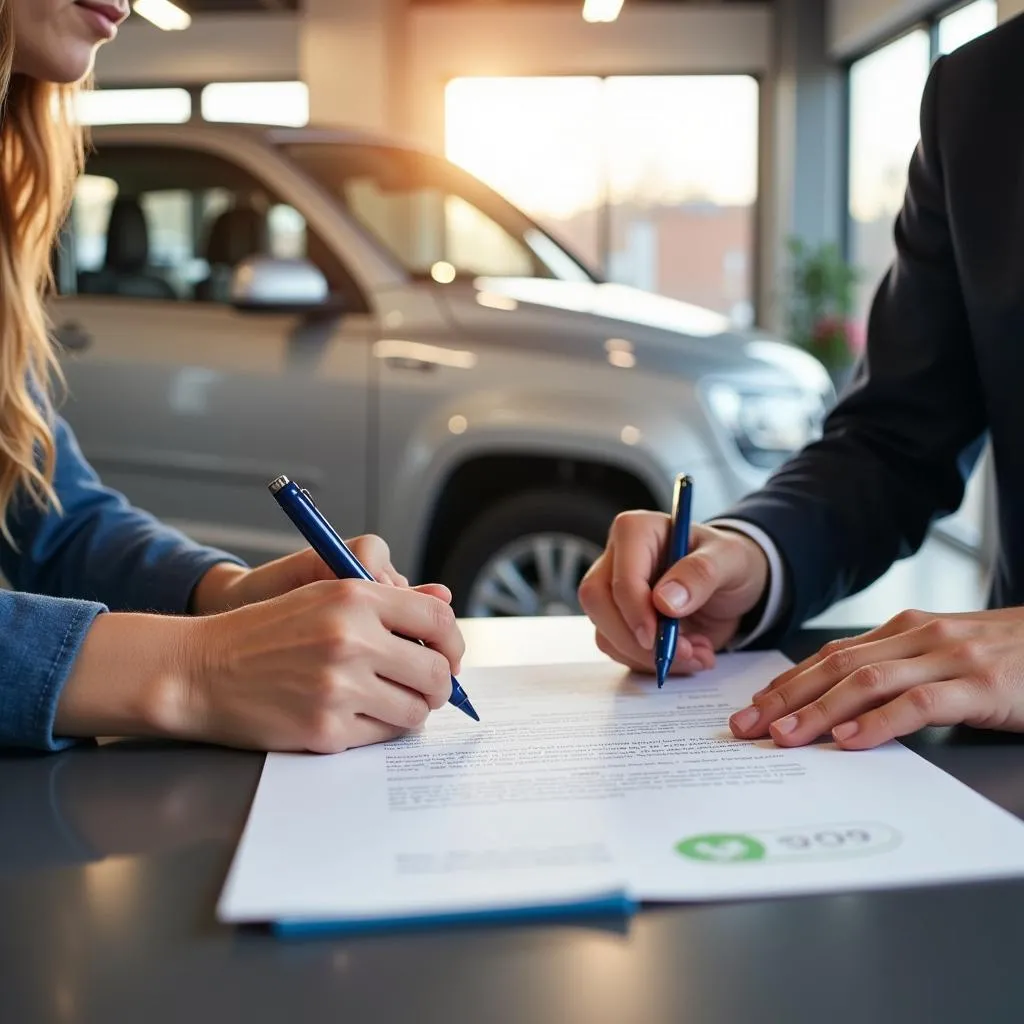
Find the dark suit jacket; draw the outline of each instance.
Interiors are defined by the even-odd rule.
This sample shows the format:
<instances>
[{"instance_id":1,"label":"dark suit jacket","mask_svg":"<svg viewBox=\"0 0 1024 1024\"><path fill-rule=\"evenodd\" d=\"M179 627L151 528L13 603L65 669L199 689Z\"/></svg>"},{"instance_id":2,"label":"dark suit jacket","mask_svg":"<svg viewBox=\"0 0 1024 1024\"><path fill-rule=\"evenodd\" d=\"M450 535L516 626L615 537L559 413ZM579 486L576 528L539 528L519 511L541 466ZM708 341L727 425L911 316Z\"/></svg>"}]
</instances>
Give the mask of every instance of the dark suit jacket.
<instances>
[{"instance_id":1,"label":"dark suit jacket","mask_svg":"<svg viewBox=\"0 0 1024 1024\"><path fill-rule=\"evenodd\" d=\"M841 598L870 584L896 560L919 549L933 520L958 508L980 438L990 432L998 481L1001 549L991 597L992 606L1024 605L1024 18L1018 18L937 62L931 74L922 103L921 140L912 160L905 203L896 225L897 256L876 297L869 320L866 355L848 392L827 420L823 439L794 458L763 488L726 513L759 524L778 544L788 572L788 602L784 619L766 640L770 643Z\"/></svg>"}]
</instances>

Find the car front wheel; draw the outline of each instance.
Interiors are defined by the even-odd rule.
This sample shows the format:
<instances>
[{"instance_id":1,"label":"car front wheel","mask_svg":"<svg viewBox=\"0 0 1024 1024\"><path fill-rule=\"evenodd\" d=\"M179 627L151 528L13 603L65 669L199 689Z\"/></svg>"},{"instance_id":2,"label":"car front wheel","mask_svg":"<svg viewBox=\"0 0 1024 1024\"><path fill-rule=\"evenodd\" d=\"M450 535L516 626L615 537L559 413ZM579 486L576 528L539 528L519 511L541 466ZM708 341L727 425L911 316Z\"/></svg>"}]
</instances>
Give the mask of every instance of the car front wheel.
<instances>
[{"instance_id":1,"label":"car front wheel","mask_svg":"<svg viewBox=\"0 0 1024 1024\"><path fill-rule=\"evenodd\" d=\"M445 560L440 579L453 590L455 611L460 615L472 617L569 615L582 613L576 593L582 578L603 549L611 523L619 509L602 497L571 491L546 491L523 494L504 500L485 512L467 527Z\"/></svg>"}]
</instances>

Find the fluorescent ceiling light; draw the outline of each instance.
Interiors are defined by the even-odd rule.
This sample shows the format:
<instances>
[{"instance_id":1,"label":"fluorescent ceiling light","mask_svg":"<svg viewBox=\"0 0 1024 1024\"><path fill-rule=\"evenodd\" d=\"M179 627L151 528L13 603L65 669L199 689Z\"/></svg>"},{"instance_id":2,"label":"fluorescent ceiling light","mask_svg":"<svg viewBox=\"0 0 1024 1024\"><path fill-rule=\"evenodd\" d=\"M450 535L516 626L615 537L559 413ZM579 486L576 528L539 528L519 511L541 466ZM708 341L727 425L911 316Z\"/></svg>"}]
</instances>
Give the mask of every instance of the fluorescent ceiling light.
<instances>
[{"instance_id":1,"label":"fluorescent ceiling light","mask_svg":"<svg viewBox=\"0 0 1024 1024\"><path fill-rule=\"evenodd\" d=\"M185 89L170 88L166 89L126 89L85 91L75 94L75 110L79 123L86 125L149 123L183 123L189 120L192 112L190 95Z\"/></svg>"},{"instance_id":2,"label":"fluorescent ceiling light","mask_svg":"<svg viewBox=\"0 0 1024 1024\"><path fill-rule=\"evenodd\" d=\"M191 23L191 16L170 0L135 0L133 8L136 13L161 29L167 31L177 31L187 29Z\"/></svg>"},{"instance_id":3,"label":"fluorescent ceiling light","mask_svg":"<svg viewBox=\"0 0 1024 1024\"><path fill-rule=\"evenodd\" d=\"M618 17L623 6L623 0L584 0L583 17L585 21L593 23L602 22L614 22Z\"/></svg>"}]
</instances>

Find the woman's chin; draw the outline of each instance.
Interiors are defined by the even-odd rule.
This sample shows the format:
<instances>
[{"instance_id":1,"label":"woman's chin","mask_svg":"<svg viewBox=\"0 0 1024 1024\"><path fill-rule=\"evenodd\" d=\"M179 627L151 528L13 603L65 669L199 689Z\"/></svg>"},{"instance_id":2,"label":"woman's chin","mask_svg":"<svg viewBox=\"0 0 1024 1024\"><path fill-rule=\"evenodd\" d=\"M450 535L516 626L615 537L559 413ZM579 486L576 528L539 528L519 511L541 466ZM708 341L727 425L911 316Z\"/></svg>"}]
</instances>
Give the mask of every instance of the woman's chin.
<instances>
[{"instance_id":1,"label":"woman's chin","mask_svg":"<svg viewBox=\"0 0 1024 1024\"><path fill-rule=\"evenodd\" d=\"M62 85L75 83L86 77L92 71L97 45L76 42L67 46L56 52L40 54L15 55L14 72L36 80Z\"/></svg>"}]
</instances>

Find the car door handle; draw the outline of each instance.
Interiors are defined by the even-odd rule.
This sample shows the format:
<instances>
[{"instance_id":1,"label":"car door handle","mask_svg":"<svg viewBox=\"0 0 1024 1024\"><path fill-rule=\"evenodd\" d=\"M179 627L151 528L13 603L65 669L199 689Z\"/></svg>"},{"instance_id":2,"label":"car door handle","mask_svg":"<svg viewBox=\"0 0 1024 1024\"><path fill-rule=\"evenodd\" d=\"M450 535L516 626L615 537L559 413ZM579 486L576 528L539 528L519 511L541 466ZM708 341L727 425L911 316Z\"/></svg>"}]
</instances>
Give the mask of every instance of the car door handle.
<instances>
[{"instance_id":1,"label":"car door handle","mask_svg":"<svg viewBox=\"0 0 1024 1024\"><path fill-rule=\"evenodd\" d=\"M54 332L54 338L61 347L69 351L83 351L89 348L93 341L93 336L75 321L68 321L56 328Z\"/></svg>"},{"instance_id":2,"label":"car door handle","mask_svg":"<svg viewBox=\"0 0 1024 1024\"><path fill-rule=\"evenodd\" d=\"M438 364L432 361L405 356L389 356L384 359L385 364L392 369L408 371L425 372L436 371Z\"/></svg>"}]
</instances>

